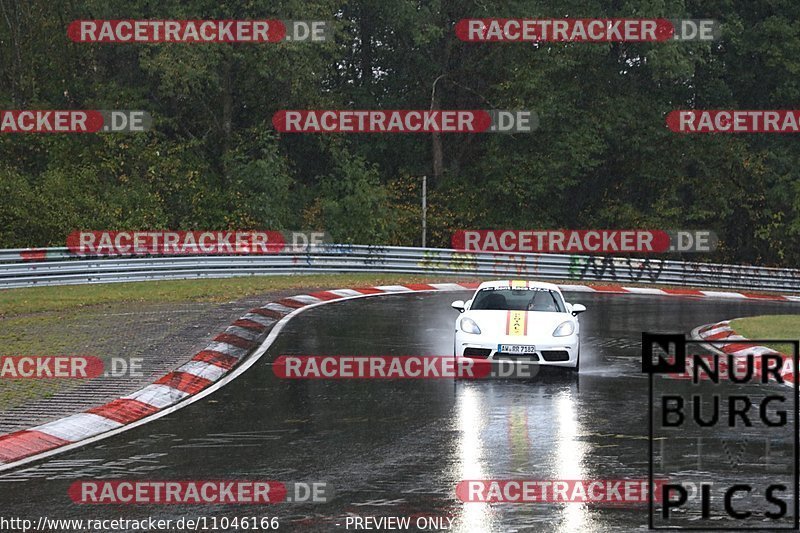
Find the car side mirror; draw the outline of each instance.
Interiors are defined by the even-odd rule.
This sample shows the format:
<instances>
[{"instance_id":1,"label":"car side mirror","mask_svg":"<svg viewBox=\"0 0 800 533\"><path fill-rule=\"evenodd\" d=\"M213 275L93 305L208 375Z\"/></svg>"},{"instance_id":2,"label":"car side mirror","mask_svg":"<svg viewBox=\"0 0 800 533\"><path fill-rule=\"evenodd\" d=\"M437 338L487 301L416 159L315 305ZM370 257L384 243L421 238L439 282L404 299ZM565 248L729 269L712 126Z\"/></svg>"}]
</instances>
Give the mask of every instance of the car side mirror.
<instances>
[{"instance_id":1,"label":"car side mirror","mask_svg":"<svg viewBox=\"0 0 800 533\"><path fill-rule=\"evenodd\" d=\"M585 306L581 304L572 304L571 315L576 316L581 313L586 311L587 310Z\"/></svg>"},{"instance_id":2,"label":"car side mirror","mask_svg":"<svg viewBox=\"0 0 800 533\"><path fill-rule=\"evenodd\" d=\"M465 311L465 302L461 300L457 300L452 302L451 307L452 307L462 313Z\"/></svg>"}]
</instances>

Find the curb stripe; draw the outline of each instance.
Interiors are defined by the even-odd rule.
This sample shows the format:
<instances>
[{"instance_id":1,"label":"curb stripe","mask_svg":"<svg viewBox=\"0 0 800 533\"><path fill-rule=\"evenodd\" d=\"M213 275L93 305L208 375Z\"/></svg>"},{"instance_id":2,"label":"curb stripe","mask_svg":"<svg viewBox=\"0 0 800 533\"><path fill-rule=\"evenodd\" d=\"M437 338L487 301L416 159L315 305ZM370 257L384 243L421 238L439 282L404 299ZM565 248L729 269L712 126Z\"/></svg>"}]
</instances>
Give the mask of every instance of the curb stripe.
<instances>
[{"instance_id":1,"label":"curb stripe","mask_svg":"<svg viewBox=\"0 0 800 533\"><path fill-rule=\"evenodd\" d=\"M286 315L289 314L295 310L295 308L289 307L276 303L268 303L260 309L271 310L281 314L281 318Z\"/></svg>"},{"instance_id":2,"label":"curb stripe","mask_svg":"<svg viewBox=\"0 0 800 533\"><path fill-rule=\"evenodd\" d=\"M1 436L0 437L0 460L7 463L15 461L62 446L70 442L35 430L24 430Z\"/></svg>"},{"instance_id":3,"label":"curb stripe","mask_svg":"<svg viewBox=\"0 0 800 533\"><path fill-rule=\"evenodd\" d=\"M732 334L727 336L724 340L731 341L738 341L736 340L744 341L748 341L749 339L735 333L737 332L733 331L732 330Z\"/></svg>"},{"instance_id":4,"label":"curb stripe","mask_svg":"<svg viewBox=\"0 0 800 533\"><path fill-rule=\"evenodd\" d=\"M567 292L597 292L593 289L584 285L559 285L560 289Z\"/></svg>"},{"instance_id":5,"label":"curb stripe","mask_svg":"<svg viewBox=\"0 0 800 533\"><path fill-rule=\"evenodd\" d=\"M434 283L429 285L437 290L442 291L450 291L465 290L466 288L461 285L454 283Z\"/></svg>"},{"instance_id":6,"label":"curb stripe","mask_svg":"<svg viewBox=\"0 0 800 533\"><path fill-rule=\"evenodd\" d=\"M104 417L89 413L79 413L56 421L34 427L33 430L38 431L69 442L75 442L120 427L122 424Z\"/></svg>"},{"instance_id":7,"label":"curb stripe","mask_svg":"<svg viewBox=\"0 0 800 533\"><path fill-rule=\"evenodd\" d=\"M402 285L387 285L385 286L377 286L373 288L384 292L412 292L414 290Z\"/></svg>"},{"instance_id":8,"label":"curb stripe","mask_svg":"<svg viewBox=\"0 0 800 533\"><path fill-rule=\"evenodd\" d=\"M188 395L192 395L196 394L211 384L214 381L200 377L193 374L180 371L174 371L164 376L154 383L158 385L165 385L182 392Z\"/></svg>"},{"instance_id":9,"label":"curb stripe","mask_svg":"<svg viewBox=\"0 0 800 533\"><path fill-rule=\"evenodd\" d=\"M189 374L212 381L216 381L217 380L227 373L227 369L205 362L191 360L177 369L178 371Z\"/></svg>"},{"instance_id":10,"label":"curb stripe","mask_svg":"<svg viewBox=\"0 0 800 533\"><path fill-rule=\"evenodd\" d=\"M158 407L134 400L120 398L102 406L88 410L87 412L113 420L122 424L128 424L158 411Z\"/></svg>"},{"instance_id":11,"label":"curb stripe","mask_svg":"<svg viewBox=\"0 0 800 533\"><path fill-rule=\"evenodd\" d=\"M209 350L204 350L196 354L192 359L192 361L204 362L209 364L214 365L226 370L229 370L239 362L239 359L220 352Z\"/></svg>"},{"instance_id":12,"label":"curb stripe","mask_svg":"<svg viewBox=\"0 0 800 533\"><path fill-rule=\"evenodd\" d=\"M232 325L225 329L226 334L235 336L246 340L255 343L261 336L263 332L255 331L237 326Z\"/></svg>"},{"instance_id":13,"label":"curb stripe","mask_svg":"<svg viewBox=\"0 0 800 533\"><path fill-rule=\"evenodd\" d=\"M330 291L321 291L319 292L314 292L309 294L310 296L318 299L324 301L328 301L337 299L341 298L341 296Z\"/></svg>"},{"instance_id":14,"label":"curb stripe","mask_svg":"<svg viewBox=\"0 0 800 533\"><path fill-rule=\"evenodd\" d=\"M620 286L615 286L597 285L590 288L597 292L610 293L626 293L628 290Z\"/></svg>"},{"instance_id":15,"label":"curb stripe","mask_svg":"<svg viewBox=\"0 0 800 533\"><path fill-rule=\"evenodd\" d=\"M412 291L420 291L437 290L436 288L430 285L426 284L405 284L402 286Z\"/></svg>"},{"instance_id":16,"label":"curb stripe","mask_svg":"<svg viewBox=\"0 0 800 533\"><path fill-rule=\"evenodd\" d=\"M242 320L252 321L262 325L265 329L270 327L276 323L277 319L270 317L268 317L263 314L250 311L242 317Z\"/></svg>"},{"instance_id":17,"label":"curb stripe","mask_svg":"<svg viewBox=\"0 0 800 533\"><path fill-rule=\"evenodd\" d=\"M745 299L748 297L743 294L736 292L724 292L705 290L700 291L707 297L722 298L726 298Z\"/></svg>"},{"instance_id":18,"label":"curb stripe","mask_svg":"<svg viewBox=\"0 0 800 533\"><path fill-rule=\"evenodd\" d=\"M221 352L221 353L235 357L239 359L247 353L248 349L241 348L226 342L212 342L204 349L207 350Z\"/></svg>"},{"instance_id":19,"label":"curb stripe","mask_svg":"<svg viewBox=\"0 0 800 533\"><path fill-rule=\"evenodd\" d=\"M732 352L726 352L733 356L741 356L750 353L755 356L759 356L763 354L779 354L779 353L771 349L764 346L752 345L745 349L740 350Z\"/></svg>"},{"instance_id":20,"label":"curb stripe","mask_svg":"<svg viewBox=\"0 0 800 533\"><path fill-rule=\"evenodd\" d=\"M734 334L733 330L727 329L729 330L719 331L716 333L711 334L710 331L708 334L704 334L704 338L708 340L715 340L724 339Z\"/></svg>"},{"instance_id":21,"label":"curb stripe","mask_svg":"<svg viewBox=\"0 0 800 533\"><path fill-rule=\"evenodd\" d=\"M630 293L652 295L663 295L668 294L663 289L653 288L626 287L625 290Z\"/></svg>"},{"instance_id":22,"label":"curb stripe","mask_svg":"<svg viewBox=\"0 0 800 533\"><path fill-rule=\"evenodd\" d=\"M666 288L662 290L668 294L676 295L693 296L698 296L702 297L705 296L702 291L695 289L686 289L670 288Z\"/></svg>"},{"instance_id":23,"label":"curb stripe","mask_svg":"<svg viewBox=\"0 0 800 533\"><path fill-rule=\"evenodd\" d=\"M335 290L327 291L336 295L340 298L344 297L357 296L364 294L364 293L358 291L353 289L335 289ZM380 291L376 291L372 294L380 293Z\"/></svg>"},{"instance_id":24,"label":"curb stripe","mask_svg":"<svg viewBox=\"0 0 800 533\"><path fill-rule=\"evenodd\" d=\"M123 399L128 399L137 400L141 402L149 404L159 409L163 409L174 404L188 396L188 394L173 388L164 385L154 384L146 387L130 395L123 397Z\"/></svg>"},{"instance_id":25,"label":"curb stripe","mask_svg":"<svg viewBox=\"0 0 800 533\"><path fill-rule=\"evenodd\" d=\"M726 353L732 353L742 351L746 351L756 347L757 346L753 344L743 343L726 343L719 349Z\"/></svg>"},{"instance_id":26,"label":"curb stripe","mask_svg":"<svg viewBox=\"0 0 800 533\"><path fill-rule=\"evenodd\" d=\"M294 300L292 296L291 298L285 298L277 301L275 304L278 305L293 309L297 309L303 307L308 304L298 301Z\"/></svg>"},{"instance_id":27,"label":"curb stripe","mask_svg":"<svg viewBox=\"0 0 800 533\"><path fill-rule=\"evenodd\" d=\"M377 288L359 288L352 290L357 294L363 295L374 294L381 294L385 292L381 289Z\"/></svg>"},{"instance_id":28,"label":"curb stripe","mask_svg":"<svg viewBox=\"0 0 800 533\"><path fill-rule=\"evenodd\" d=\"M709 324L703 326L698 329L698 333L708 333L710 334L724 329L728 329L727 327L720 324Z\"/></svg>"},{"instance_id":29,"label":"curb stripe","mask_svg":"<svg viewBox=\"0 0 800 533\"><path fill-rule=\"evenodd\" d=\"M714 324L707 325L700 328L700 332L703 332L707 333L712 334L716 332L726 330L730 330L729 322L725 321L727 322L722 322Z\"/></svg>"},{"instance_id":30,"label":"curb stripe","mask_svg":"<svg viewBox=\"0 0 800 533\"><path fill-rule=\"evenodd\" d=\"M222 333L213 338L213 342L224 343L229 344L245 350L248 350L254 347L255 343L253 341L234 335L226 333Z\"/></svg>"},{"instance_id":31,"label":"curb stripe","mask_svg":"<svg viewBox=\"0 0 800 533\"><path fill-rule=\"evenodd\" d=\"M259 308L255 308L250 311L250 313L259 315L273 320L273 323L283 318L285 314L271 309Z\"/></svg>"},{"instance_id":32,"label":"curb stripe","mask_svg":"<svg viewBox=\"0 0 800 533\"><path fill-rule=\"evenodd\" d=\"M235 321L232 325L237 327L250 330L258 333L262 333L265 331L267 326L258 322L248 319L242 318Z\"/></svg>"},{"instance_id":33,"label":"curb stripe","mask_svg":"<svg viewBox=\"0 0 800 533\"><path fill-rule=\"evenodd\" d=\"M295 301L301 302L305 305L309 305L320 302L320 299L310 295L296 295L288 298Z\"/></svg>"},{"instance_id":34,"label":"curb stripe","mask_svg":"<svg viewBox=\"0 0 800 533\"><path fill-rule=\"evenodd\" d=\"M772 300L782 300L785 298L780 295L775 295L763 294L748 292L740 292L743 296L749 299Z\"/></svg>"}]
</instances>

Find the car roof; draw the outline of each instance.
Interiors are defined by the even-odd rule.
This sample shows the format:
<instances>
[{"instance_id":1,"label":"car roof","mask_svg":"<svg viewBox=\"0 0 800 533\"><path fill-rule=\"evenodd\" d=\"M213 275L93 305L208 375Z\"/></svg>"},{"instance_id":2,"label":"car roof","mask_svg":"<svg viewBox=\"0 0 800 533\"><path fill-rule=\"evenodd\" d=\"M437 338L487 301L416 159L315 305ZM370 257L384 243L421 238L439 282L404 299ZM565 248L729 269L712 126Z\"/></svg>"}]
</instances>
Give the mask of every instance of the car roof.
<instances>
[{"instance_id":1,"label":"car roof","mask_svg":"<svg viewBox=\"0 0 800 533\"><path fill-rule=\"evenodd\" d=\"M495 281L487 281L480 284L478 290L486 288L512 288L515 286L519 287L547 289L555 291L560 293L560 289L557 285L550 283L527 280L497 280Z\"/></svg>"}]
</instances>

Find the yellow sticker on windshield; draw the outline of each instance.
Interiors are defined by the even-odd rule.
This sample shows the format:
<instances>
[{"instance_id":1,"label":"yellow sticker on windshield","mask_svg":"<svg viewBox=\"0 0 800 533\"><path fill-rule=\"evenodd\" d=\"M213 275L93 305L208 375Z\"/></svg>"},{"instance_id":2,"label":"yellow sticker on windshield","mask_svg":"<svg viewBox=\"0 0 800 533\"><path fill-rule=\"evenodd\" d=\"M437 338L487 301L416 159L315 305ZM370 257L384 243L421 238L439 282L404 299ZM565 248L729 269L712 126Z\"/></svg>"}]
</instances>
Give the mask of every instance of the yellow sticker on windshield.
<instances>
[{"instance_id":1,"label":"yellow sticker on windshield","mask_svg":"<svg viewBox=\"0 0 800 533\"><path fill-rule=\"evenodd\" d=\"M514 280L512 281L511 282L511 287L512 289L517 288L527 288L528 286L528 282L523 280Z\"/></svg>"},{"instance_id":2,"label":"yellow sticker on windshield","mask_svg":"<svg viewBox=\"0 0 800 533\"><path fill-rule=\"evenodd\" d=\"M527 332L527 312L523 311L508 311L507 316L507 321L506 334L512 336L524 336Z\"/></svg>"}]
</instances>

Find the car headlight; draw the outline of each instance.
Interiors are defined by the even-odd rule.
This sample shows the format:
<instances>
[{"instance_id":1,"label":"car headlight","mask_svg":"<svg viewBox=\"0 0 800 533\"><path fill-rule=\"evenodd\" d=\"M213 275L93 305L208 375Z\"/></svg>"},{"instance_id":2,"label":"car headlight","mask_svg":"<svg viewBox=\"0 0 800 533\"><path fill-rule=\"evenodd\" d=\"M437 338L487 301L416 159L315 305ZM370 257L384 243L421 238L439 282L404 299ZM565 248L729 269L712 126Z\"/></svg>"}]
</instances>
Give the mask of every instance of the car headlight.
<instances>
[{"instance_id":1,"label":"car headlight","mask_svg":"<svg viewBox=\"0 0 800 533\"><path fill-rule=\"evenodd\" d=\"M566 321L559 325L553 332L553 336L558 337L568 336L574 333L575 329L573 321Z\"/></svg>"},{"instance_id":2,"label":"car headlight","mask_svg":"<svg viewBox=\"0 0 800 533\"><path fill-rule=\"evenodd\" d=\"M460 321L460 329L466 333L477 334L481 334L481 331L476 322L472 319L467 317L463 317Z\"/></svg>"}]
</instances>

